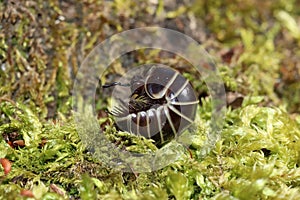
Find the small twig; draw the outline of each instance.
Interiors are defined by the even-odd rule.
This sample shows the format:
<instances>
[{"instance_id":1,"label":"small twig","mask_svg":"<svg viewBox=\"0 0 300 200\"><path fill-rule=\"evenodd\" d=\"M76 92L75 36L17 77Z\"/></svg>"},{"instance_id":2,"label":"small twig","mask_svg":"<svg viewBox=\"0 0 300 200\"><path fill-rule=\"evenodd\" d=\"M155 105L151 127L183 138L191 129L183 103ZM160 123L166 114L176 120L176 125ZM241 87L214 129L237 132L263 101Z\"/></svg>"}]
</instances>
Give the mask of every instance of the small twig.
<instances>
[{"instance_id":1,"label":"small twig","mask_svg":"<svg viewBox=\"0 0 300 200\"><path fill-rule=\"evenodd\" d=\"M16 103L12 100L6 97L0 97L0 102L3 101L7 101L14 105L16 105Z\"/></svg>"}]
</instances>

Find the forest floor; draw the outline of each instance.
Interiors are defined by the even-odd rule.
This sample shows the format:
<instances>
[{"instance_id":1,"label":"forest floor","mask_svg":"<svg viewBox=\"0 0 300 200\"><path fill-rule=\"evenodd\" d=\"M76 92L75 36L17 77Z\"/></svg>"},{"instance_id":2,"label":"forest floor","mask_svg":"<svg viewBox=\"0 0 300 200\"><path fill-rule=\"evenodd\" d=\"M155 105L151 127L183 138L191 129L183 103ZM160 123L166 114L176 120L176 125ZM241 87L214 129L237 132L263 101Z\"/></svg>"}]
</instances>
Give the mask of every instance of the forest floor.
<instances>
[{"instance_id":1,"label":"forest floor","mask_svg":"<svg viewBox=\"0 0 300 200\"><path fill-rule=\"evenodd\" d=\"M201 0L153 0L147 1L99 0L41 0L31 1L5 0L0 3L0 199L137 199L175 199L179 200L190 199L300 199L300 18L300 1L294 0L224 0L209 1ZM146 50L142 49L127 53L114 61L99 79L101 83L111 83L130 67L150 63L159 63L167 65L177 70L190 81L200 101L197 111L196 126L191 143L188 148L176 148L175 142L170 145L181 157L175 162L153 172L140 172L129 166L130 171L121 170L117 167L106 166L103 160L93 154L99 150L96 142L86 143L78 130L73 104L74 82L85 58L99 44L111 36L130 29L143 27L163 27L185 34L200 43L214 61L214 70L219 73L225 88L227 109L224 113L222 128L216 142L203 157L203 149L213 114L211 94L202 78L191 68L189 63L180 56L161 50ZM110 105L110 97L97 88L94 110L97 114L97 122L106 136L123 151L142 153L156 151L155 141L145 139L118 130L112 118L106 111Z\"/></svg>"}]
</instances>

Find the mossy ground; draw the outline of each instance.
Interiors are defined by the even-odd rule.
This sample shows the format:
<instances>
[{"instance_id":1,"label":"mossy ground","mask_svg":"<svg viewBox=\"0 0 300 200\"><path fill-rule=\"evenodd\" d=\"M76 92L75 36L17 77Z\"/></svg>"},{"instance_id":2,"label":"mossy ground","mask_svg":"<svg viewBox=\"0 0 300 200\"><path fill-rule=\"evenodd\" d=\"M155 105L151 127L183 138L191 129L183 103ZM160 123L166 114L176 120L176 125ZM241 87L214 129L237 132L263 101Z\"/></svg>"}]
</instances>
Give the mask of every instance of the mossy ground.
<instances>
[{"instance_id":1,"label":"mossy ground","mask_svg":"<svg viewBox=\"0 0 300 200\"><path fill-rule=\"evenodd\" d=\"M244 0L208 1L199 0L191 1L144 1L108 1L86 0L64 1L52 0L22 1L6 0L0 4L0 158L7 158L12 164L11 171L6 175L0 166L0 199L27 199L23 191L30 190L36 199L220 199L300 199L300 60L300 2L295 0L275 1ZM210 102L203 83L189 71L183 71L184 75L189 78L198 93L203 96L198 115L202 123L197 128L198 137L179 161L158 171L150 173L125 173L103 166L100 160L95 159L87 148L81 142L77 133L71 107L71 92L74 78L82 61L92 48L109 36L124 30L145 26L160 26L180 31L199 41L215 60L226 87L228 98L228 108L221 137L208 156L202 158L201 153L202 135L209 123L211 111ZM146 52L140 51L128 56L140 65L152 61L168 64L175 67L183 63L182 59L172 56L162 56L159 51ZM103 111L107 105L107 100L99 98L97 105L99 113L99 122L105 122L111 138L116 140L125 134L117 133ZM123 145L136 151L144 151L143 143L137 138L128 136L127 140L120 140ZM124 58L114 62L104 78L109 80L111 74L115 74L122 69Z\"/></svg>"}]
</instances>

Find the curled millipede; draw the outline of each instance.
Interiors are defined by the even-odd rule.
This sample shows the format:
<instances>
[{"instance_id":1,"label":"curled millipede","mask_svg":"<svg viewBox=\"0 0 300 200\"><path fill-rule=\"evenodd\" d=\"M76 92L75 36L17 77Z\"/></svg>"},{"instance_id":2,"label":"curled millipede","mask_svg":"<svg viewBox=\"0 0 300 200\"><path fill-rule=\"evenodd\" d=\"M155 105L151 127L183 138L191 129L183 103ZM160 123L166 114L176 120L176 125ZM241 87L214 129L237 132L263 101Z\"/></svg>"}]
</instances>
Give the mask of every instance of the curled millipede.
<instances>
[{"instance_id":1,"label":"curled millipede","mask_svg":"<svg viewBox=\"0 0 300 200\"><path fill-rule=\"evenodd\" d=\"M193 122L195 118L198 101L194 91L189 81L174 69L163 66L156 66L155 65L147 69L140 75L136 75L131 78L130 84L123 84L116 82L110 86L120 87L116 94L126 93L128 97L118 97L117 99L118 105L113 108L111 112L115 119L117 125L121 130L155 140L157 144L162 144L177 136L189 126ZM124 92L124 87L130 87L128 91ZM103 87L109 87L110 85L104 85Z\"/></svg>"}]
</instances>

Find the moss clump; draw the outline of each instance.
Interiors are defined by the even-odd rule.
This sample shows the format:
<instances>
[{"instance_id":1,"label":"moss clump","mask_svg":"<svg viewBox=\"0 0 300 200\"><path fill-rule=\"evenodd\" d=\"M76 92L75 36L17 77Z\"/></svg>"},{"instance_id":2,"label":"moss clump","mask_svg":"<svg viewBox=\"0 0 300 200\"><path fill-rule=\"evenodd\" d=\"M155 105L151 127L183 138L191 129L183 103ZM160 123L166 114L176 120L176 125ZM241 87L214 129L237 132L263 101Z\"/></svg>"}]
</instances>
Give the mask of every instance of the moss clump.
<instances>
[{"instance_id":1,"label":"moss clump","mask_svg":"<svg viewBox=\"0 0 300 200\"><path fill-rule=\"evenodd\" d=\"M26 191L31 193L36 199L143 199L147 200L164 199L300 199L299 142L300 133L299 98L300 85L299 56L300 34L299 23L300 3L294 0L280 1L237 0L215 1L206 1L198 0L188 3L178 1L178 5L170 1L98 1L94 0L73 2L53 0L21 1L7 0L0 3L0 158L7 158L13 165L7 176L0 166L0 199L27 199ZM226 88L227 95L242 101L237 104L229 102L224 128L216 145L208 155L203 157L202 147L210 121L211 107L205 84L192 70L179 66L190 66L185 60L167 52L155 50L141 50L129 53L114 62L101 80L108 81L119 75L117 71L123 71L129 66L153 62L159 62L176 68L191 81L201 100L197 115L197 124L192 145L187 149L178 149L182 155L178 161L160 170L149 173L126 173L106 166L92 155L93 149L83 144L78 135L71 107L71 99L73 80L83 59L94 46L112 34L131 28L154 25L169 28L188 34L201 43L215 59ZM111 119L104 114L108 103L104 96L99 95L96 108L101 126L110 140L118 144L120 148L137 152L155 151L156 147L151 142L116 130Z\"/></svg>"}]
</instances>

